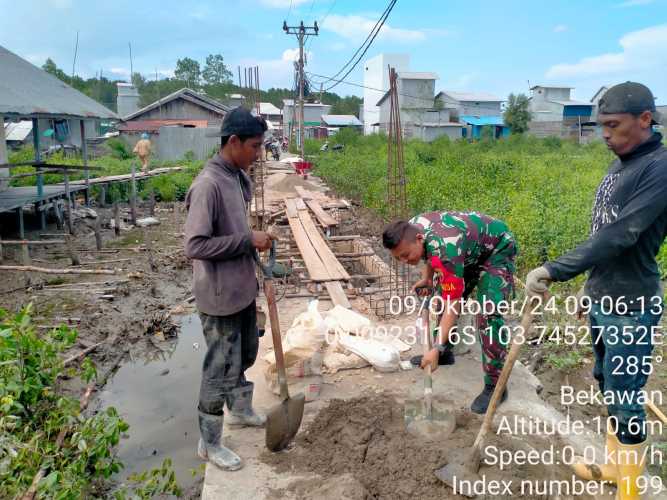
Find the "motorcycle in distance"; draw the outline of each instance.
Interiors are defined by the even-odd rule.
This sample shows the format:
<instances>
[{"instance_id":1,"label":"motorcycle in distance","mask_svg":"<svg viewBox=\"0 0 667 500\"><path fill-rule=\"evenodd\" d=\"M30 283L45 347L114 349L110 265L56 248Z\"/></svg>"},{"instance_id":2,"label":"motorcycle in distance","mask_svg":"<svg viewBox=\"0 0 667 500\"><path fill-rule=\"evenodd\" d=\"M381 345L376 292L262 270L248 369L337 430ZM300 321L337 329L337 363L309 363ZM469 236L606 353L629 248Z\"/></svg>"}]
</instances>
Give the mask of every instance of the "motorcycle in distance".
<instances>
[{"instance_id":1,"label":"motorcycle in distance","mask_svg":"<svg viewBox=\"0 0 667 500\"><path fill-rule=\"evenodd\" d=\"M279 161L280 159L280 150L277 144L273 142L270 146L270 150L274 161Z\"/></svg>"}]
</instances>

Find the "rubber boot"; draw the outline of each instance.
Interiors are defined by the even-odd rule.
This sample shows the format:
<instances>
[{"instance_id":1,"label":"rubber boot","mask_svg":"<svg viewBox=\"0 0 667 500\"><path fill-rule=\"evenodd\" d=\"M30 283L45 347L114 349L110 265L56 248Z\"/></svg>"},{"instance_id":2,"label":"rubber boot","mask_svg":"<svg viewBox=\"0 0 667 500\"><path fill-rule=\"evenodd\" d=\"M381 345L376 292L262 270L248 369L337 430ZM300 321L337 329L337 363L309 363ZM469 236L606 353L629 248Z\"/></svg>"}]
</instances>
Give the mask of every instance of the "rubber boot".
<instances>
[{"instance_id":1,"label":"rubber boot","mask_svg":"<svg viewBox=\"0 0 667 500\"><path fill-rule=\"evenodd\" d=\"M641 443L628 445L624 444L618 441L617 468L617 500L637 500L641 498L639 485L637 483L637 479L643 474L645 465L645 451L646 441Z\"/></svg>"},{"instance_id":2,"label":"rubber boot","mask_svg":"<svg viewBox=\"0 0 667 500\"><path fill-rule=\"evenodd\" d=\"M263 427L266 422L266 416L262 414L256 413L252 407L252 400L254 385L252 382L246 382L243 386L234 389L228 394L227 402L230 412L227 418L227 425L234 427L244 426L257 427Z\"/></svg>"},{"instance_id":3,"label":"rubber boot","mask_svg":"<svg viewBox=\"0 0 667 500\"><path fill-rule=\"evenodd\" d=\"M492 396L496 385L486 384L481 393L476 397L471 405L471 409L474 413L481 414L485 414L489 405ZM501 397L499 404L503 403L507 398L507 388L505 388Z\"/></svg>"},{"instance_id":4,"label":"rubber boot","mask_svg":"<svg viewBox=\"0 0 667 500\"><path fill-rule=\"evenodd\" d=\"M619 444L616 434L612 431L610 421L607 419L606 450L606 462L599 464L588 464L582 461L574 463L572 466L574 472L580 479L616 483L617 478L617 452Z\"/></svg>"},{"instance_id":5,"label":"rubber boot","mask_svg":"<svg viewBox=\"0 0 667 500\"><path fill-rule=\"evenodd\" d=\"M221 469L231 471L240 469L242 466L241 458L231 450L225 447L221 443L221 439L223 424L223 416L207 414L199 411L199 424L201 436L198 445L198 456L203 460L209 461Z\"/></svg>"}]
</instances>

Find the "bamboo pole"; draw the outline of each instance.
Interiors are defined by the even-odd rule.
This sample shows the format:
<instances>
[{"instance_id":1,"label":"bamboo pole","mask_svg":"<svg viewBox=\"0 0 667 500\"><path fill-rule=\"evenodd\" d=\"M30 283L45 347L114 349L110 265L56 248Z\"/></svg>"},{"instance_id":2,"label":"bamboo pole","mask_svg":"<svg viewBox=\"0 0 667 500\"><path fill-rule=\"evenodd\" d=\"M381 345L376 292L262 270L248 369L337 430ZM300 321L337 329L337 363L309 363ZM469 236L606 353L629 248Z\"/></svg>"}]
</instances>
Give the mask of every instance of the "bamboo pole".
<instances>
[{"instance_id":1,"label":"bamboo pole","mask_svg":"<svg viewBox=\"0 0 667 500\"><path fill-rule=\"evenodd\" d=\"M113 205L113 209L115 225L114 229L116 238L120 236L120 215L119 206L117 201L114 201Z\"/></svg>"},{"instance_id":2,"label":"bamboo pole","mask_svg":"<svg viewBox=\"0 0 667 500\"><path fill-rule=\"evenodd\" d=\"M116 270L96 269L91 270L81 269L53 269L34 266L24 266L2 265L0 267L0 271L15 271L32 272L50 274L89 274L112 275L116 274Z\"/></svg>"},{"instance_id":3,"label":"bamboo pole","mask_svg":"<svg viewBox=\"0 0 667 500\"><path fill-rule=\"evenodd\" d=\"M102 250L103 245L101 231L101 215L98 214L95 221L94 231L96 244L96 249L99 250L97 251Z\"/></svg>"}]
</instances>

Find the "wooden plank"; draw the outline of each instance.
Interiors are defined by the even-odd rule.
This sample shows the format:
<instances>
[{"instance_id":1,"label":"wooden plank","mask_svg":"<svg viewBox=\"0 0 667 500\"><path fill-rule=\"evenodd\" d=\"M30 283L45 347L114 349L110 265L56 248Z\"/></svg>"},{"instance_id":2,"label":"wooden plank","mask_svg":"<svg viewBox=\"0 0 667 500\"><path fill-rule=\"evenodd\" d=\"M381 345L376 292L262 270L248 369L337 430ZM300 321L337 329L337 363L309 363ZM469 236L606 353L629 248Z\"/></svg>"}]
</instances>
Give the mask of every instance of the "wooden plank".
<instances>
[{"instance_id":1,"label":"wooden plank","mask_svg":"<svg viewBox=\"0 0 667 500\"><path fill-rule=\"evenodd\" d=\"M330 281L325 283L325 286L329 295L331 298L334 305L339 305L346 308L351 309L351 305L343 289L340 281Z\"/></svg>"},{"instance_id":2,"label":"wooden plank","mask_svg":"<svg viewBox=\"0 0 667 500\"><path fill-rule=\"evenodd\" d=\"M295 201L296 206L297 210L307 210L307 206L305 204L303 199L301 198L296 198Z\"/></svg>"},{"instance_id":3,"label":"wooden plank","mask_svg":"<svg viewBox=\"0 0 667 500\"><path fill-rule=\"evenodd\" d=\"M310 276L313 281L329 281L333 279L330 275L325 265L317 252L313 246L308 235L299 218L289 217L288 221L298 247Z\"/></svg>"},{"instance_id":4,"label":"wooden plank","mask_svg":"<svg viewBox=\"0 0 667 500\"><path fill-rule=\"evenodd\" d=\"M317 229L308 211L299 211L298 216L309 239L313 247L324 264L332 280L350 280L349 275L337 259L322 237L320 233Z\"/></svg>"},{"instance_id":5,"label":"wooden plank","mask_svg":"<svg viewBox=\"0 0 667 500\"><path fill-rule=\"evenodd\" d=\"M292 198L285 198L286 211L288 218L298 218L298 215L295 200Z\"/></svg>"},{"instance_id":6,"label":"wooden plank","mask_svg":"<svg viewBox=\"0 0 667 500\"><path fill-rule=\"evenodd\" d=\"M339 222L326 212L325 212L320 203L315 200L307 200L306 203L307 205L315 215L321 224L326 227L337 226Z\"/></svg>"},{"instance_id":7,"label":"wooden plank","mask_svg":"<svg viewBox=\"0 0 667 500\"><path fill-rule=\"evenodd\" d=\"M306 190L301 186L295 186L295 189L299 196L305 200L312 199L312 197L313 197L311 192Z\"/></svg>"}]
</instances>

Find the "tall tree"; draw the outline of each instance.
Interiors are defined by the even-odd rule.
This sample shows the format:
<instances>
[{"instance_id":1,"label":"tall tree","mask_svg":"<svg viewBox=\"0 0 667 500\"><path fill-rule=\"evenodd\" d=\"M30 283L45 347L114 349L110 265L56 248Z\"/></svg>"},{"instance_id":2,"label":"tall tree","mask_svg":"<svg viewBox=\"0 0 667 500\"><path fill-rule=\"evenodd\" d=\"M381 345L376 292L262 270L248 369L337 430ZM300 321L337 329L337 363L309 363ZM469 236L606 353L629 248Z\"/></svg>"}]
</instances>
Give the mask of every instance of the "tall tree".
<instances>
[{"instance_id":1,"label":"tall tree","mask_svg":"<svg viewBox=\"0 0 667 500\"><path fill-rule=\"evenodd\" d=\"M232 73L225 64L223 56L219 54L211 54L207 56L204 69L202 75L203 80L209 85L217 85L225 83L231 83Z\"/></svg>"},{"instance_id":2,"label":"tall tree","mask_svg":"<svg viewBox=\"0 0 667 500\"><path fill-rule=\"evenodd\" d=\"M529 98L523 93L516 95L511 93L508 97L507 105L503 116L505 124L508 126L513 134L521 134L528 130L528 124L531 119L531 114L529 110Z\"/></svg>"},{"instance_id":3,"label":"tall tree","mask_svg":"<svg viewBox=\"0 0 667 500\"><path fill-rule=\"evenodd\" d=\"M185 81L187 85L193 88L198 88L200 83L201 73L199 62L190 58L187 57L177 60L174 75L177 80Z\"/></svg>"},{"instance_id":4,"label":"tall tree","mask_svg":"<svg viewBox=\"0 0 667 500\"><path fill-rule=\"evenodd\" d=\"M360 105L364 102L360 97L354 96L347 96L342 98L333 104L330 112L332 114L353 115L358 117Z\"/></svg>"},{"instance_id":5,"label":"tall tree","mask_svg":"<svg viewBox=\"0 0 667 500\"><path fill-rule=\"evenodd\" d=\"M51 58L47 58L46 62L43 64L42 69L47 72L55 76L61 80L68 83L70 79L65 73L62 69L58 68L55 62Z\"/></svg>"},{"instance_id":6,"label":"tall tree","mask_svg":"<svg viewBox=\"0 0 667 500\"><path fill-rule=\"evenodd\" d=\"M146 79L141 73L135 72L131 75L131 82L137 89L141 89L146 83Z\"/></svg>"}]
</instances>

